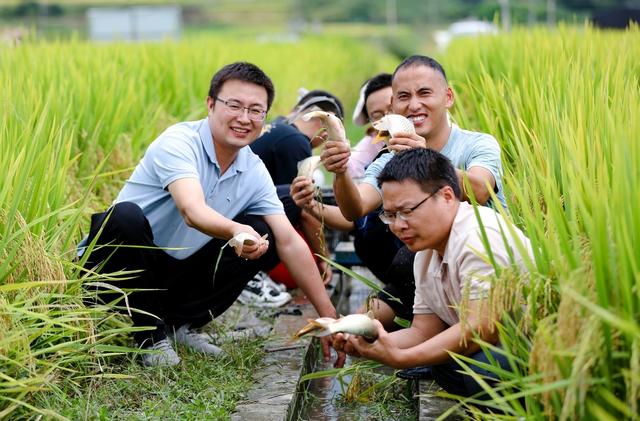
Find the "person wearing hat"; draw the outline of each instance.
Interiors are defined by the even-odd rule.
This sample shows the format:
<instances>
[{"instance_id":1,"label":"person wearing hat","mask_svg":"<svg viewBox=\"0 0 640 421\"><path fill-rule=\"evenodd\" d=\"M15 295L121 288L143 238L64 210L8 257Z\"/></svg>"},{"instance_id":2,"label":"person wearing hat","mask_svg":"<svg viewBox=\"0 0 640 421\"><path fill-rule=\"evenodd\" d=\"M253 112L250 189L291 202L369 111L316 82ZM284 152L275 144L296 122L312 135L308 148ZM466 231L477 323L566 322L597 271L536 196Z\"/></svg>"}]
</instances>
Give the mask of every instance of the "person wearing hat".
<instances>
[{"instance_id":1,"label":"person wearing hat","mask_svg":"<svg viewBox=\"0 0 640 421\"><path fill-rule=\"evenodd\" d=\"M312 149L322 144L326 139L326 132L323 128L320 119L316 118L306 121L300 117L312 111L325 111L333 114L343 120L344 110L341 102L335 95L323 90L305 91L287 116L280 116L265 126L260 137L251 144L251 149L264 163L276 187L278 197L284 205L286 215L306 240L313 252L325 256L330 255L324 246L322 224L316 219L303 214L290 197L290 184L297 174L298 162L312 156ZM292 288L297 286L283 265L279 265L269 274L260 272L249 282L239 298L243 302L262 306L275 307L285 304L291 297L286 291L285 285ZM333 275L330 267L324 260L316 259L316 263L326 285ZM275 283L273 279L280 282Z\"/></svg>"},{"instance_id":2,"label":"person wearing hat","mask_svg":"<svg viewBox=\"0 0 640 421\"><path fill-rule=\"evenodd\" d=\"M370 123L380 119L390 111L392 93L391 86L391 74L385 73L380 73L367 80L361 88L359 98L354 110L352 119L353 123L359 126L367 126L365 135L352 150L352 156L348 163L348 170L351 177L358 179L363 177L366 167L375 160L385 146L384 142L374 142L376 131L370 124Z\"/></svg>"}]
</instances>

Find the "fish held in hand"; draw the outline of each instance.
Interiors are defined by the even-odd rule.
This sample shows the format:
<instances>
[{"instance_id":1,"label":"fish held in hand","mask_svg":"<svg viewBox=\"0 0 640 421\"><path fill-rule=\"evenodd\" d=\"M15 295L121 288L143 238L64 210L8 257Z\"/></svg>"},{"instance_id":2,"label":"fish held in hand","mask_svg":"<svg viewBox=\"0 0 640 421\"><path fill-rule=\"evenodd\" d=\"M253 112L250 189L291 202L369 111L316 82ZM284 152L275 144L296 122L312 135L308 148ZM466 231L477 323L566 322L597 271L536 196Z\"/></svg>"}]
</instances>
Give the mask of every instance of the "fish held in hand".
<instances>
[{"instance_id":1,"label":"fish held in hand","mask_svg":"<svg viewBox=\"0 0 640 421\"><path fill-rule=\"evenodd\" d=\"M250 245L258 242L258 239L254 236L246 232L242 232L237 234L232 238L227 243L234 248L238 256L241 256L243 247L245 244ZM261 239L265 240L269 234L266 234L261 237Z\"/></svg>"},{"instance_id":2,"label":"fish held in hand","mask_svg":"<svg viewBox=\"0 0 640 421\"><path fill-rule=\"evenodd\" d=\"M318 156L312 156L302 160L298 162L297 166L298 170L297 176L304 176L308 178L313 178L313 174L316 169L320 167L321 163L321 158Z\"/></svg>"},{"instance_id":3,"label":"fish held in hand","mask_svg":"<svg viewBox=\"0 0 640 421\"><path fill-rule=\"evenodd\" d=\"M328 112L316 110L307 113L302 116L302 120L307 121L311 120L313 118L320 118L322 125L327 131L328 139L334 141L341 141L346 142L346 133L341 120L333 114Z\"/></svg>"},{"instance_id":4,"label":"fish held in hand","mask_svg":"<svg viewBox=\"0 0 640 421\"><path fill-rule=\"evenodd\" d=\"M371 317L366 314L350 314L352 315L343 316L337 319L327 317L323 317L315 319L308 319L309 323L294 335L295 339L310 335L311 336L321 337L331 335L337 333L347 333L365 337L370 340L376 340L378 335L377 329Z\"/></svg>"},{"instance_id":5,"label":"fish held in hand","mask_svg":"<svg viewBox=\"0 0 640 421\"><path fill-rule=\"evenodd\" d=\"M373 128L379 131L377 137L371 142L375 144L381 141L387 141L389 137L394 137L399 134L416 134L415 129L413 124L410 120L403 116L398 114L389 114L372 123Z\"/></svg>"}]
</instances>

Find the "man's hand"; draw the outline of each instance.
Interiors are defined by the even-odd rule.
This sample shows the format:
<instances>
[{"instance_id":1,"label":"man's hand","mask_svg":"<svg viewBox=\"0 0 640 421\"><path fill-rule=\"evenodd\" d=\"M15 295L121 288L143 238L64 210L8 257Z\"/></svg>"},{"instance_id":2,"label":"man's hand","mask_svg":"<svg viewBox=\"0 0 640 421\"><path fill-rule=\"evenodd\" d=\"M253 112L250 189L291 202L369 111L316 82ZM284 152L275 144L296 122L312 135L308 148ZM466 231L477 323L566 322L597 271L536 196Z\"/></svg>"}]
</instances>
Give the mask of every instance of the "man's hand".
<instances>
[{"instance_id":1,"label":"man's hand","mask_svg":"<svg viewBox=\"0 0 640 421\"><path fill-rule=\"evenodd\" d=\"M395 152L399 152L404 150L416 148L426 148L426 140L422 137L416 134L403 134L398 134L389 140L389 149Z\"/></svg>"},{"instance_id":2,"label":"man's hand","mask_svg":"<svg viewBox=\"0 0 640 421\"><path fill-rule=\"evenodd\" d=\"M356 356L360 356L360 355L349 341L351 335L346 333L336 333L333 337L332 345L336 351L345 353L349 355Z\"/></svg>"},{"instance_id":3,"label":"man's hand","mask_svg":"<svg viewBox=\"0 0 640 421\"><path fill-rule=\"evenodd\" d=\"M304 209L313 206L316 193L316 189L315 186L310 178L303 176L295 177L290 186L290 194L297 207Z\"/></svg>"},{"instance_id":4,"label":"man's hand","mask_svg":"<svg viewBox=\"0 0 640 421\"><path fill-rule=\"evenodd\" d=\"M269 244L268 239L261 237L251 226L242 224L236 224L233 233L234 237L241 233L248 233L256 239L250 243L248 241L243 244L242 250L240 257L247 259L254 260L259 258L268 250Z\"/></svg>"},{"instance_id":5,"label":"man's hand","mask_svg":"<svg viewBox=\"0 0 640 421\"><path fill-rule=\"evenodd\" d=\"M386 365L393 367L397 367L397 358L401 352L389 334L378 320L373 320L378 330L378 339L372 343L368 342L363 337L352 335L348 338L348 343L343 346L346 352L352 355L360 355L369 359L380 362Z\"/></svg>"},{"instance_id":6,"label":"man's hand","mask_svg":"<svg viewBox=\"0 0 640 421\"><path fill-rule=\"evenodd\" d=\"M332 344L332 337L330 336L320 337L324 359L325 361L329 361L330 357L330 347ZM343 368L346 358L346 354L337 350L337 357L334 363L334 368Z\"/></svg>"},{"instance_id":7,"label":"man's hand","mask_svg":"<svg viewBox=\"0 0 640 421\"><path fill-rule=\"evenodd\" d=\"M327 170L336 174L341 174L346 172L349 158L351 153L349 143L342 141L326 141L321 157L321 161Z\"/></svg>"}]
</instances>

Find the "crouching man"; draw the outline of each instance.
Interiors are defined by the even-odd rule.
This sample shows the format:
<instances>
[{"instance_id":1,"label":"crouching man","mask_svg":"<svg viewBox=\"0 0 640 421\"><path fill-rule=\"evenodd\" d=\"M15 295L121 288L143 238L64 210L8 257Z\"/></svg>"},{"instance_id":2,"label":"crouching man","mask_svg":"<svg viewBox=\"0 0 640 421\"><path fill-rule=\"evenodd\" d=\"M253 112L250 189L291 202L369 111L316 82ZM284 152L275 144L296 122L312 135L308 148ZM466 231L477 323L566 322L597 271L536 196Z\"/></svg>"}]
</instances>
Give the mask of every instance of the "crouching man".
<instances>
[{"instance_id":1,"label":"crouching man","mask_svg":"<svg viewBox=\"0 0 640 421\"><path fill-rule=\"evenodd\" d=\"M379 338L371 344L360 337L345 338L344 334L336 334L333 344L336 349L363 356L395 368L430 366L433 378L448 392L464 396L473 395L483 390L471 377L460 373L461 367L451 359L449 352L466 355L478 361L487 362L488 358L473 339L478 338L493 344L498 344L498 334L488 301L490 278L495 275L495 270L487 256L480 224L474 212L478 212L496 266L511 267L525 277L524 256L531 255L530 241L515 226L510 232L504 219L490 208L478 206L475 210L472 205L460 201L460 187L454 168L445 156L431 149L416 148L400 153L392 158L378 177L383 197L383 210L379 216L411 251L417 252L414 263L416 286L413 322L409 328L388 334L377 320ZM506 360L496 353L493 357L505 369L509 368ZM471 365L472 369L482 374L492 376L487 372Z\"/></svg>"},{"instance_id":2,"label":"crouching man","mask_svg":"<svg viewBox=\"0 0 640 421\"><path fill-rule=\"evenodd\" d=\"M130 271L125 278L115 282L116 287L137 289L129 294L129 307L139 310L132 313L134 327L151 326L152 330L140 330L133 334L140 347L157 351L143 355L143 364L150 366L171 366L181 362L172 344L176 342L213 357L222 351L195 330L227 310L258 271L271 269L281 259L320 315L333 317L337 315L325 290L320 274L308 248L287 219L273 183L265 166L249 147L260 133L274 97L273 83L263 71L250 63L238 62L223 67L212 78L207 98L207 117L201 120L181 123L171 126L152 143L119 194L111 208L92 217L90 232L83 245L95 244L84 266L88 270L103 273ZM239 257L231 247L222 248L228 240L241 233L251 234L255 241L243 245ZM329 340L324 348L327 357Z\"/></svg>"}]
</instances>

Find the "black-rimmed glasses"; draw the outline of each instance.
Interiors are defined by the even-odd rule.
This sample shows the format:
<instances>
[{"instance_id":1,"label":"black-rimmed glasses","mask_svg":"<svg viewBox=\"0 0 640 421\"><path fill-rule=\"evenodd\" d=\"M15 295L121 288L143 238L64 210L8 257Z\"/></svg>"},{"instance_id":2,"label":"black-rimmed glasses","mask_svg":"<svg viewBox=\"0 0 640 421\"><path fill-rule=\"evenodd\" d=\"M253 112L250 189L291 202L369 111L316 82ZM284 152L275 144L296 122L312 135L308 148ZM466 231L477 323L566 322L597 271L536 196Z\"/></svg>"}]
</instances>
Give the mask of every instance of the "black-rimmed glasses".
<instances>
[{"instance_id":1,"label":"black-rimmed glasses","mask_svg":"<svg viewBox=\"0 0 640 421\"><path fill-rule=\"evenodd\" d=\"M236 117L242 115L245 109L247 110L248 118L254 121L262 121L266 118L267 111L259 107L247 107L243 106L240 102L232 99L228 100L224 100L218 97L214 97L215 100L222 103L226 106L227 112L230 116Z\"/></svg>"},{"instance_id":2,"label":"black-rimmed glasses","mask_svg":"<svg viewBox=\"0 0 640 421\"><path fill-rule=\"evenodd\" d=\"M430 198L436 195L436 193L443 187L441 187L426 197L416 205L408 209L399 210L394 212L384 211L384 210L379 213L379 217L384 224L390 225L398 218L404 221L408 221L410 218L413 212Z\"/></svg>"}]
</instances>

